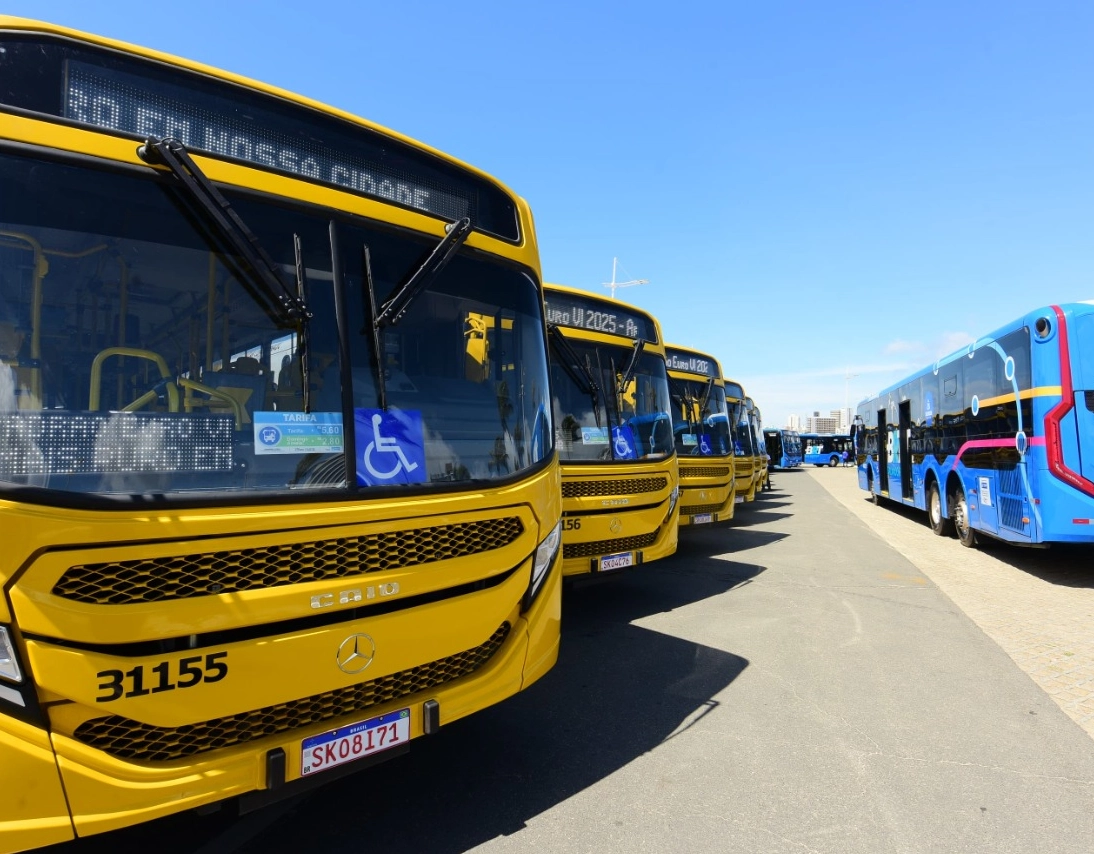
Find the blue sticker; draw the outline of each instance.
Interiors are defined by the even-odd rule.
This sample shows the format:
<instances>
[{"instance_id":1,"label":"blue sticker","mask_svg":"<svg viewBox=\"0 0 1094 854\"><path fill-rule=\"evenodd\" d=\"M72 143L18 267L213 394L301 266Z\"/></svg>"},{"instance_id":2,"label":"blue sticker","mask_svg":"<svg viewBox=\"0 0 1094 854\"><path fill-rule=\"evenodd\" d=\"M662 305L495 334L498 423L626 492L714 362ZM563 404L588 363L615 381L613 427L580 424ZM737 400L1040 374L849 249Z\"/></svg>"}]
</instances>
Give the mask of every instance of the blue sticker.
<instances>
[{"instance_id":1,"label":"blue sticker","mask_svg":"<svg viewBox=\"0 0 1094 854\"><path fill-rule=\"evenodd\" d=\"M359 407L355 410L356 464L357 485L366 486L424 483L428 481L424 445L424 431L420 412L412 410L383 410Z\"/></svg>"},{"instance_id":2,"label":"blue sticker","mask_svg":"<svg viewBox=\"0 0 1094 854\"><path fill-rule=\"evenodd\" d=\"M710 437L706 435L701 435L699 443L700 455L712 455L712 448L710 442Z\"/></svg>"},{"instance_id":3,"label":"blue sticker","mask_svg":"<svg viewBox=\"0 0 1094 854\"><path fill-rule=\"evenodd\" d=\"M625 425L621 427L617 426L612 426L612 438L614 458L624 460L637 458L633 433L629 426Z\"/></svg>"},{"instance_id":4,"label":"blue sticker","mask_svg":"<svg viewBox=\"0 0 1094 854\"><path fill-rule=\"evenodd\" d=\"M608 445L608 436L606 428L594 427L581 427L582 444L589 444Z\"/></svg>"},{"instance_id":5,"label":"blue sticker","mask_svg":"<svg viewBox=\"0 0 1094 854\"><path fill-rule=\"evenodd\" d=\"M926 426L932 426L934 419L934 404L932 392L928 391L924 396L923 409L924 419Z\"/></svg>"},{"instance_id":6,"label":"blue sticker","mask_svg":"<svg viewBox=\"0 0 1094 854\"><path fill-rule=\"evenodd\" d=\"M344 445L341 412L316 412L310 413L274 411L259 411L252 414L255 455L270 455L339 454L344 452Z\"/></svg>"}]
</instances>

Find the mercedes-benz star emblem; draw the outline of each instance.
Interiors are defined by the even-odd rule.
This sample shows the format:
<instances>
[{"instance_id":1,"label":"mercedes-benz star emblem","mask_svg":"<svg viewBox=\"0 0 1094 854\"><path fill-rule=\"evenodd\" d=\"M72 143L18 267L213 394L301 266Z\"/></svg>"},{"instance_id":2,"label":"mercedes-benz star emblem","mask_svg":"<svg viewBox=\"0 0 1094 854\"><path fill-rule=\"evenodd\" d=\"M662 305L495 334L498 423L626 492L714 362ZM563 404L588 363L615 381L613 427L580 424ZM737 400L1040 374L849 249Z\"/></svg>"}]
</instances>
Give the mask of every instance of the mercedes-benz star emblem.
<instances>
[{"instance_id":1,"label":"mercedes-benz star emblem","mask_svg":"<svg viewBox=\"0 0 1094 854\"><path fill-rule=\"evenodd\" d=\"M621 520L617 517L611 519L609 526L611 533L618 535L622 529L622 524Z\"/></svg>"},{"instance_id":2,"label":"mercedes-benz star emblem","mask_svg":"<svg viewBox=\"0 0 1094 854\"><path fill-rule=\"evenodd\" d=\"M372 663L376 649L374 640L368 634L355 634L346 638L340 645L336 654L336 661L340 669L347 674L357 674L362 672Z\"/></svg>"}]
</instances>

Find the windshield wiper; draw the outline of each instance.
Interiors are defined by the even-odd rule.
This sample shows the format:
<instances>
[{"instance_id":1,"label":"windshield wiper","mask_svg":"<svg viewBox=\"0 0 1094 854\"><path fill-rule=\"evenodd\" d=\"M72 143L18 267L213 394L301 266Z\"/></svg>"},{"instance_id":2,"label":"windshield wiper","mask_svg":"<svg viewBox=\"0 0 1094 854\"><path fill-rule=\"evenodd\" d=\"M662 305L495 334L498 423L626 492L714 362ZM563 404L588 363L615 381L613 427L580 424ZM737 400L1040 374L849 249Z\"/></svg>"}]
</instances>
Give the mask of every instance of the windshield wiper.
<instances>
[{"instance_id":1,"label":"windshield wiper","mask_svg":"<svg viewBox=\"0 0 1094 854\"><path fill-rule=\"evenodd\" d=\"M251 283L265 300L270 314L295 327L300 360L304 412L310 412L310 382L307 357L308 323L313 315L306 302L304 265L299 235L293 234L296 283L296 294L287 287L278 267L255 235L192 159L182 142L173 138L159 139L150 137L138 148L138 156L148 164L166 166L178 179L199 212L204 213L206 221L244 262L243 272L250 272Z\"/></svg>"},{"instance_id":2,"label":"windshield wiper","mask_svg":"<svg viewBox=\"0 0 1094 854\"><path fill-rule=\"evenodd\" d=\"M595 377L589 367L583 363L558 325L553 323L548 323L547 328L550 338L551 345L555 347L561 358L560 365L581 392L590 396L597 428L601 428L600 411L600 390ZM579 369L575 371L574 364Z\"/></svg>"},{"instance_id":3,"label":"windshield wiper","mask_svg":"<svg viewBox=\"0 0 1094 854\"><path fill-rule=\"evenodd\" d=\"M634 343L630 359L619 383L619 393L622 394L630 383L633 378L638 362L639 357L643 351L647 340L639 338Z\"/></svg>"},{"instance_id":4,"label":"windshield wiper","mask_svg":"<svg viewBox=\"0 0 1094 854\"><path fill-rule=\"evenodd\" d=\"M699 417L703 420L703 412L706 410L709 397L713 384L713 377L709 377L703 392L698 400Z\"/></svg>"},{"instance_id":5,"label":"windshield wiper","mask_svg":"<svg viewBox=\"0 0 1094 854\"><path fill-rule=\"evenodd\" d=\"M370 334L373 346L373 355L376 368L377 392L378 400L381 410L387 411L386 386L386 373L383 361L383 332L378 322L374 283L372 272L370 250L366 243L362 248L362 261L366 302L369 309L366 328L362 330L362 334Z\"/></svg>"},{"instance_id":6,"label":"windshield wiper","mask_svg":"<svg viewBox=\"0 0 1094 854\"><path fill-rule=\"evenodd\" d=\"M678 404L685 415L689 428L694 428L697 423L693 417L697 408L698 400L690 394L690 390L686 390L683 394L673 394L672 399ZM687 381L688 385L688 389L690 389L690 381Z\"/></svg>"},{"instance_id":7,"label":"windshield wiper","mask_svg":"<svg viewBox=\"0 0 1094 854\"><path fill-rule=\"evenodd\" d=\"M369 312L363 333L371 336L373 347L373 355L376 367L377 393L381 410L387 411L386 370L383 360L384 330L398 323L419 294L439 275L473 230L470 218L465 217L446 226L446 234L433 249L425 260L392 297L381 306L377 306L374 281L372 273L370 251L367 245L362 246L362 262L364 273L364 282Z\"/></svg>"},{"instance_id":8,"label":"windshield wiper","mask_svg":"<svg viewBox=\"0 0 1094 854\"><path fill-rule=\"evenodd\" d=\"M257 238L234 210L229 202L215 187L199 168L180 141L172 138L160 140L150 136L138 149L138 156L151 165L165 165L176 176L207 219L245 262L276 315L293 322L305 322L312 316L300 292L293 294L286 285L277 267Z\"/></svg>"},{"instance_id":9,"label":"windshield wiper","mask_svg":"<svg viewBox=\"0 0 1094 854\"><path fill-rule=\"evenodd\" d=\"M447 234L435 247L423 263L392 297L381 306L378 314L374 314L373 327L377 330L397 324L419 293L439 275L454 254L472 232L471 218L465 217L445 227Z\"/></svg>"}]
</instances>

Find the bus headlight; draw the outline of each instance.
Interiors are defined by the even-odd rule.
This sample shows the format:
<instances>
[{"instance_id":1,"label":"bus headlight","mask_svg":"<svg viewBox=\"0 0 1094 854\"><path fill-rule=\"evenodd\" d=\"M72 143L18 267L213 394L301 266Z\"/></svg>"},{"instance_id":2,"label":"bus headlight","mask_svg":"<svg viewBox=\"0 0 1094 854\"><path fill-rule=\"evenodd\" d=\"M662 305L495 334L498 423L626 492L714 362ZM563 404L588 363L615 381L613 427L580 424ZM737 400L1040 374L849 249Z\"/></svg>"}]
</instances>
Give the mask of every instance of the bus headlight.
<instances>
[{"instance_id":1,"label":"bus headlight","mask_svg":"<svg viewBox=\"0 0 1094 854\"><path fill-rule=\"evenodd\" d=\"M527 610L531 605L539 591L558 553L562 539L561 534L562 526L561 519L556 526L537 547L535 552L530 585L525 595L521 610Z\"/></svg>"},{"instance_id":2,"label":"bus headlight","mask_svg":"<svg viewBox=\"0 0 1094 854\"><path fill-rule=\"evenodd\" d=\"M22 675L15 652L15 648L7 627L0 626L0 678L17 683L22 683Z\"/></svg>"},{"instance_id":3,"label":"bus headlight","mask_svg":"<svg viewBox=\"0 0 1094 854\"><path fill-rule=\"evenodd\" d=\"M668 513L671 516L675 508L678 499L679 491L679 486L675 486L670 495L670 501Z\"/></svg>"}]
</instances>

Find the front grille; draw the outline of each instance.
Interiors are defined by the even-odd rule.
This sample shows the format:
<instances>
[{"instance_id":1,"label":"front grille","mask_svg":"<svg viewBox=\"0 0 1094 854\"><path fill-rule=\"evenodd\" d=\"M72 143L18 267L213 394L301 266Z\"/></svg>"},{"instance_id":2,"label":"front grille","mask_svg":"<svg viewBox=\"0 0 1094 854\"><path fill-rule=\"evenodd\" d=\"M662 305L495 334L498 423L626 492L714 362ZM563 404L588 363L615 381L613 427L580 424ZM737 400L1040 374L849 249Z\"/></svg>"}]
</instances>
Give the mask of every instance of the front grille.
<instances>
[{"instance_id":1,"label":"front grille","mask_svg":"<svg viewBox=\"0 0 1094 854\"><path fill-rule=\"evenodd\" d=\"M72 566L53 587L54 596L94 604L124 604L174 600L280 586L409 567L490 551L509 545L523 533L523 525L518 516L495 519L301 543L158 558L116 561Z\"/></svg>"},{"instance_id":2,"label":"front grille","mask_svg":"<svg viewBox=\"0 0 1094 854\"><path fill-rule=\"evenodd\" d=\"M704 513L713 513L717 512L722 508L722 504L705 504L699 505L681 506L680 511L681 515L694 515Z\"/></svg>"},{"instance_id":3,"label":"front grille","mask_svg":"<svg viewBox=\"0 0 1094 854\"><path fill-rule=\"evenodd\" d=\"M576 498L596 496L606 496L641 494L661 491L667 488L669 482L665 476L597 481L567 481L562 484L562 498Z\"/></svg>"},{"instance_id":4,"label":"front grille","mask_svg":"<svg viewBox=\"0 0 1094 854\"><path fill-rule=\"evenodd\" d=\"M680 478L718 478L727 477L730 473L729 467L701 466L695 467L680 465Z\"/></svg>"},{"instance_id":5,"label":"front grille","mask_svg":"<svg viewBox=\"0 0 1094 854\"><path fill-rule=\"evenodd\" d=\"M76 740L119 758L155 762L173 760L239 744L352 714L362 714L369 708L447 683L473 672L483 666L503 644L511 628L507 621L501 625L485 643L466 651L377 679L318 695L239 714L175 728L156 727L116 716L91 719L79 725L74 733Z\"/></svg>"},{"instance_id":6,"label":"front grille","mask_svg":"<svg viewBox=\"0 0 1094 854\"><path fill-rule=\"evenodd\" d=\"M653 545L657 537L657 531L651 533L629 537L581 543L564 544L563 549L564 558L592 557L626 551L633 551Z\"/></svg>"}]
</instances>

